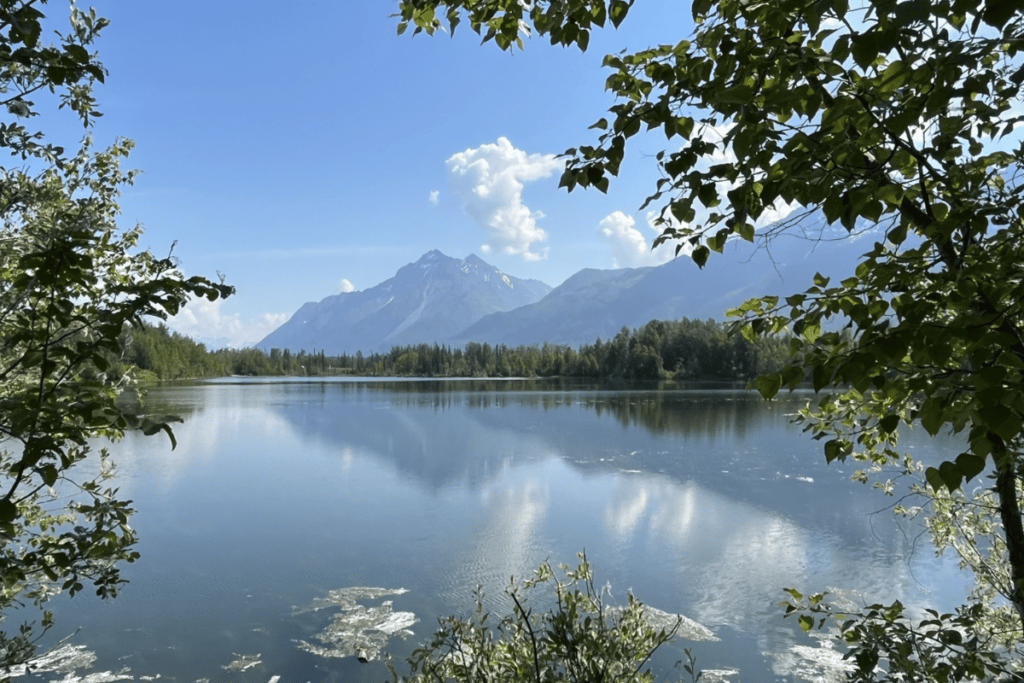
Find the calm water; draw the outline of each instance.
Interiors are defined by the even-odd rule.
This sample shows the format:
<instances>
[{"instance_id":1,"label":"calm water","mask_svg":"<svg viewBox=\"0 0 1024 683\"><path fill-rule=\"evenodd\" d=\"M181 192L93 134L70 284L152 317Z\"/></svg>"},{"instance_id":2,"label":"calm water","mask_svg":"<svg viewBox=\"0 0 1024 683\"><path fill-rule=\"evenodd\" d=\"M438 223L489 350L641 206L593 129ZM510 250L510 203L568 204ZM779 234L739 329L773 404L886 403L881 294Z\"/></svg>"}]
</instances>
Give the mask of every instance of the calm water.
<instances>
[{"instance_id":1,"label":"calm water","mask_svg":"<svg viewBox=\"0 0 1024 683\"><path fill-rule=\"evenodd\" d=\"M510 576L527 577L541 561L570 562L584 548L598 576L620 598L628 589L653 607L687 616L714 630L720 642L684 642L661 658L666 681L680 678L672 663L690 646L702 667L739 669L733 680L801 679L793 645L811 645L779 609L783 586L805 590L842 589L842 595L948 607L961 597L965 586L951 559L935 558L919 527L897 525L883 508L893 501L849 479L851 466L826 467L818 443L810 442L786 418L807 396L768 403L740 390L642 390L531 381L223 381L154 389L148 405L183 415L174 452L163 438L131 437L114 447L123 495L135 501L142 560L125 568L131 582L114 602L81 597L55 604L54 640L81 628L74 640L97 653L94 671L123 671L125 677L157 676L163 680L320 681L384 680L383 666L317 656L297 647L328 626L331 611L297 611L333 589L368 585L409 591L393 597L394 609L416 613L413 638L393 640L387 648L399 658L430 634L439 615L469 611L474 587L483 585L496 612L507 608L502 591ZM258 655L261 663L242 672L223 669L240 655ZM942 443L910 441L923 457L934 458Z\"/></svg>"}]
</instances>

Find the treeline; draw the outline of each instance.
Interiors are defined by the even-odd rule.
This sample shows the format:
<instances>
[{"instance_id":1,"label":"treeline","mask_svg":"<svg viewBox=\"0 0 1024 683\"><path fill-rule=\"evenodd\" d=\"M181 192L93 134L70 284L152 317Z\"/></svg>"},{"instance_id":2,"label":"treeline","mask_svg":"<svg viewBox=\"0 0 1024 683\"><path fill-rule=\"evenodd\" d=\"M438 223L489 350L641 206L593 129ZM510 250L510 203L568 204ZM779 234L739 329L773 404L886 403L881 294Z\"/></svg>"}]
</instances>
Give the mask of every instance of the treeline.
<instances>
[{"instance_id":1,"label":"treeline","mask_svg":"<svg viewBox=\"0 0 1024 683\"><path fill-rule=\"evenodd\" d=\"M575 348L551 344L511 347L502 344L470 343L463 348L426 344L395 347L386 353L327 355L323 353L272 349L269 354L255 348L208 351L202 345L159 324L131 331L124 360L163 379L193 378L232 375L311 375L462 377L569 377L648 379L748 379L779 368L788 356L788 339L779 337L750 342L739 336L728 336L722 323L684 319L677 321L653 321L638 329L623 328L614 338Z\"/></svg>"},{"instance_id":2,"label":"treeline","mask_svg":"<svg viewBox=\"0 0 1024 683\"><path fill-rule=\"evenodd\" d=\"M232 373L232 362L223 354L208 351L205 346L184 335L171 331L163 323L128 329L124 333L123 344L125 351L122 363L127 366L134 366L141 370L153 373L158 379L166 380L226 376Z\"/></svg>"}]
</instances>

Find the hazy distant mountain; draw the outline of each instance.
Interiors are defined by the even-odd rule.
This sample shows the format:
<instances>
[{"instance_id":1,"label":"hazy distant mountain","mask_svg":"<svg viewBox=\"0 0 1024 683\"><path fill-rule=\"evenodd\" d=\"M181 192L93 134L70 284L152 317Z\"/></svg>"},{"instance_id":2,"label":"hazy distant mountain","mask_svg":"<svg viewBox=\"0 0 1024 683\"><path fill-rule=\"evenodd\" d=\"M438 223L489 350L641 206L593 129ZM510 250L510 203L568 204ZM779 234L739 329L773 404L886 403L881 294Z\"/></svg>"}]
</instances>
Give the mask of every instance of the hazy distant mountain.
<instances>
[{"instance_id":1,"label":"hazy distant mountain","mask_svg":"<svg viewBox=\"0 0 1024 683\"><path fill-rule=\"evenodd\" d=\"M261 349L322 350L328 354L385 351L396 345L437 342L460 347L471 341L514 346L548 342L575 346L614 336L622 327L639 327L654 319L724 319L726 311L750 298L765 295L788 295L808 288L816 271L835 278L851 275L860 255L870 248L870 240L813 241L785 236L774 239L770 252L741 241L729 242L724 255L713 254L702 271L686 256L656 267L608 270L583 269L553 290L541 281L512 278L473 255L458 261L435 250L401 269L392 278L368 290L331 296L317 303L307 303L287 322L256 345Z\"/></svg>"},{"instance_id":2,"label":"hazy distant mountain","mask_svg":"<svg viewBox=\"0 0 1024 683\"><path fill-rule=\"evenodd\" d=\"M415 262L402 267L393 278L367 290L330 296L317 303L306 303L288 321L256 345L265 352L273 348L326 352L329 356L343 353L385 351L396 345L441 341L489 314L509 310L536 302L550 291L551 287L537 280L524 280L507 275L474 255L462 260L451 258L434 249Z\"/></svg>"},{"instance_id":3,"label":"hazy distant mountain","mask_svg":"<svg viewBox=\"0 0 1024 683\"><path fill-rule=\"evenodd\" d=\"M869 248L869 242L820 242L780 237L773 242L771 253L744 242L731 242L723 255L713 254L702 271L687 257L681 257L657 267L611 270L584 269L571 277L538 302L509 311L488 315L448 340L451 344L461 346L470 341L506 344L510 346L548 342L576 346L612 337L623 327L639 327L654 319L725 319L725 312L750 298L765 295L787 295L810 287L814 273L843 277L852 274L858 256Z\"/></svg>"}]
</instances>

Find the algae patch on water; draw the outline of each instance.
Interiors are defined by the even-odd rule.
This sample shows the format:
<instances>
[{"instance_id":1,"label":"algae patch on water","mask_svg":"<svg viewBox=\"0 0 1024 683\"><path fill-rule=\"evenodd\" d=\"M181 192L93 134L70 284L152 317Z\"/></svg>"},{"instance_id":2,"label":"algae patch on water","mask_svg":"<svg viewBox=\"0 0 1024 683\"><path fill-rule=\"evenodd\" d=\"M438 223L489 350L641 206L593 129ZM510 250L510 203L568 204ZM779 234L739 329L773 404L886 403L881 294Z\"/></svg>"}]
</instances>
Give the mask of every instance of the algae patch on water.
<instances>
[{"instance_id":1,"label":"algae patch on water","mask_svg":"<svg viewBox=\"0 0 1024 683\"><path fill-rule=\"evenodd\" d=\"M641 605L643 619L653 628L657 630L663 630L667 633L674 631L676 637L693 641L715 641L719 640L709 628L683 615L669 613L647 605ZM625 608L614 606L606 608L607 613L614 618L620 618Z\"/></svg>"},{"instance_id":2,"label":"algae patch on water","mask_svg":"<svg viewBox=\"0 0 1024 683\"><path fill-rule=\"evenodd\" d=\"M339 609L325 630L313 638L321 644L316 644L301 640L296 641L299 648L322 657L342 657L355 656L363 663L377 658L390 638L396 636L407 637L413 634L408 628L419 620L412 612L394 611L392 600L383 600L376 606L360 604L406 593L406 589L391 589L367 587L350 587L330 591L326 597L318 598L310 605L293 610L293 615L329 609Z\"/></svg>"},{"instance_id":3,"label":"algae patch on water","mask_svg":"<svg viewBox=\"0 0 1024 683\"><path fill-rule=\"evenodd\" d=\"M812 634L819 642L818 646L793 645L781 652L763 653L774 658L773 671L776 675L801 679L814 683L843 683L849 678L849 674L856 668L854 663L846 659L843 652L834 649L835 635Z\"/></svg>"},{"instance_id":4,"label":"algae patch on water","mask_svg":"<svg viewBox=\"0 0 1024 683\"><path fill-rule=\"evenodd\" d=\"M76 675L76 670L89 668L96 660L96 654L82 645L65 644L40 654L24 664L11 667L2 673L12 678L19 678L31 675L38 676L48 673L65 674L57 683L111 683L116 681L133 680L130 670L126 668L116 671L107 671Z\"/></svg>"},{"instance_id":5,"label":"algae patch on water","mask_svg":"<svg viewBox=\"0 0 1024 683\"><path fill-rule=\"evenodd\" d=\"M261 654L251 655L241 655L237 653L233 653L235 658L232 662L222 667L227 670L234 671L243 672L251 668L262 665Z\"/></svg>"}]
</instances>

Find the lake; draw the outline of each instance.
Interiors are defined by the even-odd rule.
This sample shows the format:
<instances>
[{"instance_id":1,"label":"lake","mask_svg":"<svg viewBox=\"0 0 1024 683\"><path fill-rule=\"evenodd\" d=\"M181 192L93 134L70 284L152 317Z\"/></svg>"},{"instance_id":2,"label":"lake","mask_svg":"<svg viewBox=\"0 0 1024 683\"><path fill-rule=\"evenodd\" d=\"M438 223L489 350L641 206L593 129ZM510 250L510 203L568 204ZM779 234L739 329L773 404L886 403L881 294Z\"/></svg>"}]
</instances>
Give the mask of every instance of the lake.
<instances>
[{"instance_id":1,"label":"lake","mask_svg":"<svg viewBox=\"0 0 1024 683\"><path fill-rule=\"evenodd\" d=\"M795 394L770 402L742 389L618 387L590 382L525 380L315 380L278 378L171 384L152 389L146 405L183 416L173 453L166 438L132 435L113 447L122 496L135 502L141 561L123 568L130 582L112 602L83 595L52 603L57 627L46 637L51 644L81 628L71 641L96 654L88 672L113 672L124 680L219 681L382 681L386 672L380 663L328 657L308 651L339 609L323 602L331 590L372 586L396 591L364 602L369 607L391 599L394 612L415 614L411 638L391 638L385 649L400 659L432 633L439 615L469 613L476 586L485 588L488 607L501 614L510 607L502 591L511 576L528 578L543 560L572 564L584 549L600 584L609 583L615 601L630 590L645 603L709 627L718 641L679 643L659 656L660 681L682 678L673 665L689 646L701 668L739 671L727 680L818 680L836 673L805 658L819 642L802 635L794 619L782 619L783 587L833 591L859 602L897 599L949 609L968 589L952 558L936 557L916 522L896 522L886 509L894 500L850 479L852 464L825 465L820 442L809 441L788 418L811 394ZM955 447L941 440L909 439L906 446L928 461ZM48 673L36 680L58 680L65 674Z\"/></svg>"}]
</instances>

